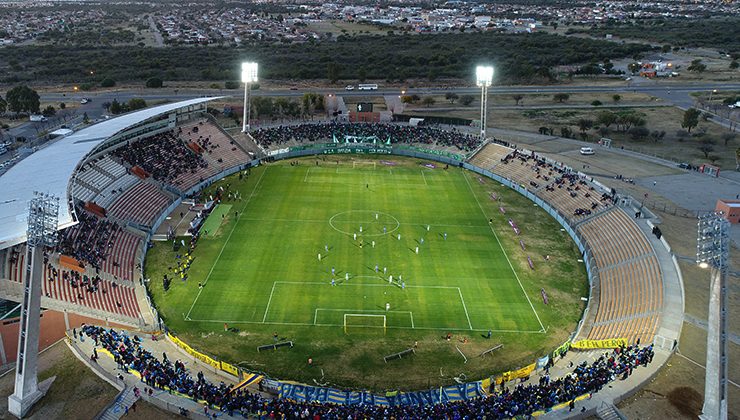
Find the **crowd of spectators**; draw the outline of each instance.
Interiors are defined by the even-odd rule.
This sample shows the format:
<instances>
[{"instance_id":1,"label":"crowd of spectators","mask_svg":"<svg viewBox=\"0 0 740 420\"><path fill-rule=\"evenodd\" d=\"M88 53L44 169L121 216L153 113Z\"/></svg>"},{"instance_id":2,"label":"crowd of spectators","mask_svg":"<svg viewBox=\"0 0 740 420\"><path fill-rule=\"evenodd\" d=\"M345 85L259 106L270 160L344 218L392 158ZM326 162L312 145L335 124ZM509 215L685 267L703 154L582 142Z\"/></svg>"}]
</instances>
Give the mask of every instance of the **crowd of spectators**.
<instances>
[{"instance_id":1,"label":"crowd of spectators","mask_svg":"<svg viewBox=\"0 0 740 420\"><path fill-rule=\"evenodd\" d=\"M79 261L88 263L97 270L100 270L103 261L107 260L115 241L116 235L121 228L114 222L99 218L83 210L78 208L76 212L79 222L76 226L63 230L60 236L60 240L57 245L56 252L75 258Z\"/></svg>"},{"instance_id":2,"label":"crowd of spectators","mask_svg":"<svg viewBox=\"0 0 740 420\"><path fill-rule=\"evenodd\" d=\"M529 165L535 174L535 178L529 181L530 187L539 188L541 184L536 180L542 180L545 184L544 190L552 192L564 188L571 197L576 198L581 194L586 198L592 200L588 208L576 208L573 212L575 216L580 216L589 215L599 207L599 201L604 205L614 201L614 195L609 193L602 193L598 200L592 195L596 193L596 189L575 173L571 172L547 162L544 158L538 157L534 152L524 153L516 149L501 159L502 164L508 164L513 161L519 161L523 164Z\"/></svg>"},{"instance_id":3,"label":"crowd of spectators","mask_svg":"<svg viewBox=\"0 0 740 420\"><path fill-rule=\"evenodd\" d=\"M164 353L163 360L159 360L143 347L138 337L129 337L126 333L94 326L84 326L82 332L111 352L119 367L126 371L132 369L141 373L141 380L151 387L179 392L197 401L205 401L208 406L233 415L240 414L245 417L346 419L365 418L427 419L438 418L463 419L498 419L530 414L539 410L545 410L557 404L573 402L578 396L596 393L610 382L629 377L637 366L647 366L652 360L654 354L652 345L645 347L634 345L607 351L592 363L583 362L562 378L552 379L547 375L541 377L538 383L518 384L511 389L503 382L500 387L492 386L490 397L432 405L395 405L386 407L374 405L343 405L320 403L302 403L277 398L273 399L245 390L235 390L223 383L216 385L206 380L201 371L194 378L180 361L171 362Z\"/></svg>"},{"instance_id":4,"label":"crowd of spectators","mask_svg":"<svg viewBox=\"0 0 740 420\"><path fill-rule=\"evenodd\" d=\"M174 184L179 175L186 173L196 173L199 169L208 167L207 162L198 154L189 149L181 139L171 132L167 132L130 143L114 151L113 155L125 161L132 166L139 166L147 172L155 179L170 184Z\"/></svg>"},{"instance_id":5,"label":"crowd of spectators","mask_svg":"<svg viewBox=\"0 0 740 420\"><path fill-rule=\"evenodd\" d=\"M381 142L385 142L390 137L392 144L422 144L447 147L453 147L466 152L472 151L480 145L480 138L455 129L447 130L433 127L378 123L346 123L331 122L327 123L310 123L294 125L285 125L255 130L252 134L253 138L262 146L266 148L282 145L289 142L331 142L334 138L343 143L346 136L367 137L377 137Z\"/></svg>"}]
</instances>

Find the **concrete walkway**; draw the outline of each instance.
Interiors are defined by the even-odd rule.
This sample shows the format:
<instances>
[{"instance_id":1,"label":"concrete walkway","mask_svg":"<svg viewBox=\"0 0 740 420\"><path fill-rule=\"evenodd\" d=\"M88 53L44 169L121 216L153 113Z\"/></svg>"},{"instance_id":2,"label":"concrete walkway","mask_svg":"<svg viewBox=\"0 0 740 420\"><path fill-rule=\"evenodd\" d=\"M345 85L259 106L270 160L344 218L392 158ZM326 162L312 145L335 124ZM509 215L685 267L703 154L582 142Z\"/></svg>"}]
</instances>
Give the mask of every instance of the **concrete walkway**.
<instances>
[{"instance_id":1,"label":"concrete walkway","mask_svg":"<svg viewBox=\"0 0 740 420\"><path fill-rule=\"evenodd\" d=\"M178 414L183 410L187 410L189 418L205 419L210 418L205 415L204 407L193 400L177 396L160 389L153 389L150 397L147 391L151 388L131 373L119 369L113 359L98 348L99 357L97 363L91 362L90 357L93 353L94 341L85 336L84 340L71 338L71 332L67 332L70 338L67 343L75 355L89 367L92 371L118 389L123 391L107 409L99 415L102 419L118 419L125 414L125 408L130 407L136 399L133 390L136 386L141 392L141 399L157 406L162 409ZM164 352L170 360L180 360L194 378L201 371L208 381L217 384L221 382L231 385L237 384L237 378L224 374L220 374L208 369L206 365L196 361L169 341L163 338L152 340L151 336L139 335L142 340L141 346L149 351L156 357L161 360ZM219 418L243 418L229 416L224 413L218 413ZM258 392L255 388L249 388L250 392ZM133 336L134 332L129 331L129 335ZM212 416L214 410L208 410Z\"/></svg>"}]
</instances>

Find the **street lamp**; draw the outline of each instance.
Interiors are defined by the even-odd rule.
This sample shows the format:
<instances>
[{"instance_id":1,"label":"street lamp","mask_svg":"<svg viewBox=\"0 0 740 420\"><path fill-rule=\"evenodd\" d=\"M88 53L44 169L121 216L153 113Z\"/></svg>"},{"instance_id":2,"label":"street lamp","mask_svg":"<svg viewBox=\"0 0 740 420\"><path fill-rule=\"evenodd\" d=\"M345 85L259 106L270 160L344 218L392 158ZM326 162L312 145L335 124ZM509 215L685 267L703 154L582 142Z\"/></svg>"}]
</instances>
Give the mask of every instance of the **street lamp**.
<instances>
[{"instance_id":1,"label":"street lamp","mask_svg":"<svg viewBox=\"0 0 740 420\"><path fill-rule=\"evenodd\" d=\"M481 141L485 141L486 129L487 92L489 86L491 87L494 70L492 66L477 66L476 71L476 82L477 86L481 87L481 102L480 133Z\"/></svg>"},{"instance_id":2,"label":"street lamp","mask_svg":"<svg viewBox=\"0 0 740 420\"><path fill-rule=\"evenodd\" d=\"M710 93L709 100L709 104L711 105L712 98L713 94L716 94L717 93L717 89L713 89Z\"/></svg>"},{"instance_id":3,"label":"street lamp","mask_svg":"<svg viewBox=\"0 0 740 420\"><path fill-rule=\"evenodd\" d=\"M707 324L707 347L704 402L700 419L706 420L713 419L727 419L727 410L728 394L727 333L726 329L727 321L727 277L730 242L729 232L730 225L721 212L714 212L700 217L698 222L696 262L701 268L711 268L710 293Z\"/></svg>"},{"instance_id":4,"label":"street lamp","mask_svg":"<svg viewBox=\"0 0 740 420\"><path fill-rule=\"evenodd\" d=\"M252 62L242 62L242 72L241 77L242 81L245 85L245 89L243 113L243 127L242 132L247 132L249 129L249 108L250 104L249 97L249 87L250 83L257 82L258 68L258 63Z\"/></svg>"}]
</instances>

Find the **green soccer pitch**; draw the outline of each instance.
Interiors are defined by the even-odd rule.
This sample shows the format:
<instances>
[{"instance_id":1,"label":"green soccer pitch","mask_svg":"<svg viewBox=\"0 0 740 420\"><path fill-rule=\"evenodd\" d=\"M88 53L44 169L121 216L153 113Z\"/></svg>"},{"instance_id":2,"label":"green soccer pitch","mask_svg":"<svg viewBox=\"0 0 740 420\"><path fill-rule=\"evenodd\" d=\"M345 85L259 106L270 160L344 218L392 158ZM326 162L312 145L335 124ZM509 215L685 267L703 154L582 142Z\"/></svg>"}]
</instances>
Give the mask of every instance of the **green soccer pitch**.
<instances>
[{"instance_id":1,"label":"green soccer pitch","mask_svg":"<svg viewBox=\"0 0 740 420\"><path fill-rule=\"evenodd\" d=\"M165 293L160 279L176 264L173 251L166 245L155 246L146 257L150 292L168 325L194 347L218 358L288 379L308 380L317 376L304 366L308 356L322 363L322 369L335 383L373 388L426 386L431 370L442 384L446 367L482 377L551 351L573 331L584 307L579 297L587 295L585 272L575 246L552 219L521 196L461 168L427 167L412 159L331 156L279 162L256 168L243 181L234 176L215 184L241 193L241 200L227 200L221 207L207 220L208 236L200 238L186 283L176 279ZM390 371L381 357L410 347L415 342L418 347L414 360L397 362ZM256 346L272 343L276 332L279 340L293 340L296 348L258 354ZM484 350L502 342L506 347L494 357L475 357ZM518 237L507 223L510 217L523 230ZM545 306L540 290L545 289L551 302ZM527 255L535 261L535 270L529 268ZM525 241L526 251L522 250L519 240ZM450 332L454 339L441 339Z\"/></svg>"}]
</instances>

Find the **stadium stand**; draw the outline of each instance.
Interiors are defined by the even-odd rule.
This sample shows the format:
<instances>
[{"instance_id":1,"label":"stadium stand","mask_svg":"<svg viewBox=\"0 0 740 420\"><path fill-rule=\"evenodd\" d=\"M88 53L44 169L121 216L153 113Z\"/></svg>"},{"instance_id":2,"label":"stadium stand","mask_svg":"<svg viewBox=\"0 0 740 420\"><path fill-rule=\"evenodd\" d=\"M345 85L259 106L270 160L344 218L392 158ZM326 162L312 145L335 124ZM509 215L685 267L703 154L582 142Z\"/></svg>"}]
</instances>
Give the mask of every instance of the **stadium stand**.
<instances>
[{"instance_id":1,"label":"stadium stand","mask_svg":"<svg viewBox=\"0 0 740 420\"><path fill-rule=\"evenodd\" d=\"M623 210L615 208L581 224L578 229L591 247L599 273L599 302L593 325L588 334L588 339L598 339L622 337L634 342L640 339L642 343L651 341L657 329L663 302L663 292L662 277L660 266L646 237Z\"/></svg>"},{"instance_id":2,"label":"stadium stand","mask_svg":"<svg viewBox=\"0 0 740 420\"><path fill-rule=\"evenodd\" d=\"M52 264L46 264L43 275L42 294L47 298L75 304L116 316L123 316L136 319L141 316L133 287L119 284L99 277L61 269Z\"/></svg>"},{"instance_id":3,"label":"stadium stand","mask_svg":"<svg viewBox=\"0 0 740 420\"><path fill-rule=\"evenodd\" d=\"M145 181L139 181L135 186L126 191L112 204L108 210L108 216L124 221L130 221L141 225L150 226L156 218L173 200L166 193L162 192L156 184Z\"/></svg>"}]
</instances>

